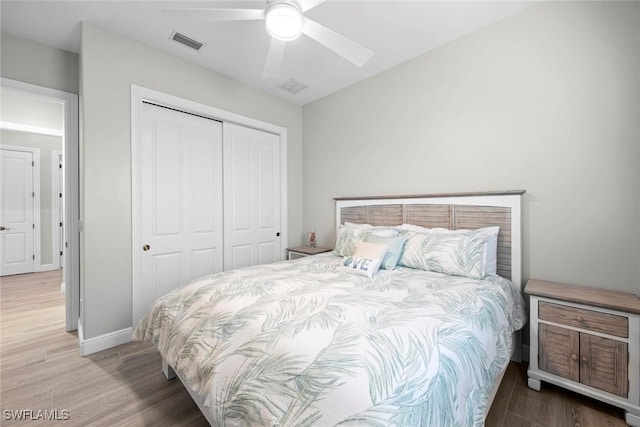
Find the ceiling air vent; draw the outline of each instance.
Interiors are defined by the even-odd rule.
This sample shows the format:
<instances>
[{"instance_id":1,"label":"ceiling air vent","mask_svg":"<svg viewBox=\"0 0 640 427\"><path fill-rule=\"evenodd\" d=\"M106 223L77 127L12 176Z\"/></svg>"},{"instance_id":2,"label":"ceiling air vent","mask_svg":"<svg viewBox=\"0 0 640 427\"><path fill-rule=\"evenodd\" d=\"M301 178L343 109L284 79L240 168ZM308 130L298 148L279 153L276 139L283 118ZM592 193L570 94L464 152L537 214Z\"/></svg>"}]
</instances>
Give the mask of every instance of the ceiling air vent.
<instances>
[{"instance_id":1,"label":"ceiling air vent","mask_svg":"<svg viewBox=\"0 0 640 427\"><path fill-rule=\"evenodd\" d=\"M205 45L198 41L184 35L178 32L173 32L171 35L171 40L175 41L197 51L198 51Z\"/></svg>"},{"instance_id":2,"label":"ceiling air vent","mask_svg":"<svg viewBox=\"0 0 640 427\"><path fill-rule=\"evenodd\" d=\"M289 78L288 80L278 85L278 88L280 88L289 92L293 94L296 94L304 89L308 87L309 86L292 78Z\"/></svg>"}]
</instances>

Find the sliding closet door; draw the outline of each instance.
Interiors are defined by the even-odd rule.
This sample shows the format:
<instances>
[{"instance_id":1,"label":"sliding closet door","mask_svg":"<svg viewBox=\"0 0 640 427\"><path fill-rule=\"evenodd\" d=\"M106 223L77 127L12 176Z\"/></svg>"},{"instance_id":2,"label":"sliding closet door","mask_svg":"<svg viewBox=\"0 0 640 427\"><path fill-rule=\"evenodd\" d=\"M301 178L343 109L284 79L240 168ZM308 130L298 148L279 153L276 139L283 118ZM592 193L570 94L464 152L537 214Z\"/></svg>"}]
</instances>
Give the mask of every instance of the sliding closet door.
<instances>
[{"instance_id":1,"label":"sliding closet door","mask_svg":"<svg viewBox=\"0 0 640 427\"><path fill-rule=\"evenodd\" d=\"M270 133L225 122L223 135L224 179L224 266L225 270L272 262L281 260L280 227L281 222L280 165L280 137Z\"/></svg>"},{"instance_id":2,"label":"sliding closet door","mask_svg":"<svg viewBox=\"0 0 640 427\"><path fill-rule=\"evenodd\" d=\"M142 108L139 163L140 171L140 230L141 234L140 261L140 304L139 311L142 315L155 299L197 277L221 271L223 267L222 189L222 126L220 122L145 103Z\"/></svg>"}]
</instances>

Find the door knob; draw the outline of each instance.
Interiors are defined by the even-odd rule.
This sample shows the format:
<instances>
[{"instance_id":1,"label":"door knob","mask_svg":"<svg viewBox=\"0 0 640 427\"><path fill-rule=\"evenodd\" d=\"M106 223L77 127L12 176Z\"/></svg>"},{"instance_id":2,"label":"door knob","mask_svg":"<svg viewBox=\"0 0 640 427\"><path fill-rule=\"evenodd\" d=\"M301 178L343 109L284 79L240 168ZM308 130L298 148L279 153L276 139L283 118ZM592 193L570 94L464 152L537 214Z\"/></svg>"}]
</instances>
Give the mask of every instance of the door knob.
<instances>
[{"instance_id":1,"label":"door knob","mask_svg":"<svg viewBox=\"0 0 640 427\"><path fill-rule=\"evenodd\" d=\"M146 243L143 247L143 251L148 251L150 248L151 247L147 244Z\"/></svg>"},{"instance_id":2,"label":"door knob","mask_svg":"<svg viewBox=\"0 0 640 427\"><path fill-rule=\"evenodd\" d=\"M3 226L0 226L0 231L10 230L10 228L7 228Z\"/></svg>"}]
</instances>

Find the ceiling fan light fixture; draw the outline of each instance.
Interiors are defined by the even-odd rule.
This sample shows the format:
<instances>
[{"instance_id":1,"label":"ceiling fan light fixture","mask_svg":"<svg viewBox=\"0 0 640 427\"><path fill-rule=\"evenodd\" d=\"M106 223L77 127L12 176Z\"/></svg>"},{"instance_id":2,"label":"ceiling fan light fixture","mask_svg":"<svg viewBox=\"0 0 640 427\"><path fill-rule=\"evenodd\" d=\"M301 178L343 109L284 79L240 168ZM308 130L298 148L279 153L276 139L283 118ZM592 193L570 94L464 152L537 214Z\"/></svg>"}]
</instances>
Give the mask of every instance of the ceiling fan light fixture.
<instances>
[{"instance_id":1,"label":"ceiling fan light fixture","mask_svg":"<svg viewBox=\"0 0 640 427\"><path fill-rule=\"evenodd\" d=\"M288 0L272 0L268 6L265 19L267 31L274 37L280 40L287 41L293 40L299 37L302 31L303 21L301 10L295 2Z\"/></svg>"}]
</instances>

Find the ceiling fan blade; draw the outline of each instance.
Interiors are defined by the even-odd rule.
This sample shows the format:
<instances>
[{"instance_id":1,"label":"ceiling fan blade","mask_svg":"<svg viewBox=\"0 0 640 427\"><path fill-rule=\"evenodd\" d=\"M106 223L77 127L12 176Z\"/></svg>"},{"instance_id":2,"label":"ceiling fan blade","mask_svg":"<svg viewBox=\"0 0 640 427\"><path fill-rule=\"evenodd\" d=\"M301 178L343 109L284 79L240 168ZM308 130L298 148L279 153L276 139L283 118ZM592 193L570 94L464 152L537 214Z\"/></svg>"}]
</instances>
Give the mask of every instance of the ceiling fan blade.
<instances>
[{"instance_id":1,"label":"ceiling fan blade","mask_svg":"<svg viewBox=\"0 0 640 427\"><path fill-rule=\"evenodd\" d=\"M279 77L281 69L284 53L286 42L272 37L263 71L262 78L265 79L270 79Z\"/></svg>"},{"instance_id":2,"label":"ceiling fan blade","mask_svg":"<svg viewBox=\"0 0 640 427\"><path fill-rule=\"evenodd\" d=\"M361 67L373 56L373 52L355 42L316 22L305 17L302 32L326 47L332 50L347 60L359 67Z\"/></svg>"},{"instance_id":3,"label":"ceiling fan blade","mask_svg":"<svg viewBox=\"0 0 640 427\"><path fill-rule=\"evenodd\" d=\"M252 20L258 20L266 18L264 9L217 9L195 8L165 8L160 11L171 18L190 20L190 22L204 22L227 21Z\"/></svg>"},{"instance_id":4,"label":"ceiling fan blade","mask_svg":"<svg viewBox=\"0 0 640 427\"><path fill-rule=\"evenodd\" d=\"M300 5L302 12L305 12L319 5L320 4L325 2L327 0L302 0L301 2L300 0Z\"/></svg>"}]
</instances>

